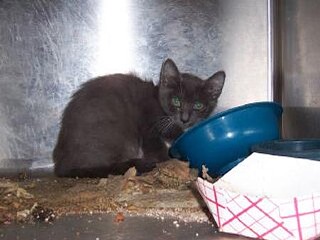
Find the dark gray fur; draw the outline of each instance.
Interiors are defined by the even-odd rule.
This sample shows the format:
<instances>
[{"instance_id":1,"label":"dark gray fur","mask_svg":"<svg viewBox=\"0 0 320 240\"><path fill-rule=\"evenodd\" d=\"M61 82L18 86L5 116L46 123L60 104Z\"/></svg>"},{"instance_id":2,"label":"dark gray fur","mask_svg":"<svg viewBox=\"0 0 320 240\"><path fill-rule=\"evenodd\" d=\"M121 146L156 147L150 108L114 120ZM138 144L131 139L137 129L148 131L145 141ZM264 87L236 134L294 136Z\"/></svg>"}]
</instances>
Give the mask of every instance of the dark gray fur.
<instances>
[{"instance_id":1,"label":"dark gray fur","mask_svg":"<svg viewBox=\"0 0 320 240\"><path fill-rule=\"evenodd\" d=\"M64 111L57 143L53 153L56 175L64 177L106 177L110 174L122 174L130 167L135 166L140 173L146 172L154 168L156 163L169 159L165 141L171 142L188 128L200 120L208 117L215 107L224 85L225 73L221 71L216 73L205 81L193 75L180 72L172 60L168 59L162 65L159 84L155 87L152 82L144 81L134 75L116 74L96 78L85 83L74 95ZM173 106L172 100L174 96L179 97L181 103L180 107ZM197 100L205 106L200 110L194 110L194 105Z\"/></svg>"}]
</instances>

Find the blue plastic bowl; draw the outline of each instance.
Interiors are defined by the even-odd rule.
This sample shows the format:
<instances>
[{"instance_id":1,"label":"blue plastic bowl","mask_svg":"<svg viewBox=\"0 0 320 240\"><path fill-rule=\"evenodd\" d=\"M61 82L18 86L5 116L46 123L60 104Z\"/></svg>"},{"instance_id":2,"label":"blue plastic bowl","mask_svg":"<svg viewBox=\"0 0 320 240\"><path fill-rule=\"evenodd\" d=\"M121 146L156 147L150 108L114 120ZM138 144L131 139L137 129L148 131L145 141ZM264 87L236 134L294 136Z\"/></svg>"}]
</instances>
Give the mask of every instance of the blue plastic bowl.
<instances>
[{"instance_id":1,"label":"blue plastic bowl","mask_svg":"<svg viewBox=\"0 0 320 240\"><path fill-rule=\"evenodd\" d=\"M286 140L282 139L278 140L269 141L254 145L252 148L252 151L255 152L270 154L274 155L287 156L299 158L303 158L315 160L320 160L320 139L298 139Z\"/></svg>"},{"instance_id":2,"label":"blue plastic bowl","mask_svg":"<svg viewBox=\"0 0 320 240\"><path fill-rule=\"evenodd\" d=\"M200 173L204 164L208 169L208 174L214 177L221 176L230 170L242 160L250 154L252 145L270 140L279 139L280 135L279 122L282 112L282 108L279 104L271 102L257 102L233 108L215 115L205 120L191 128L174 141L170 150L170 155L176 158L189 161L192 168L198 168Z\"/></svg>"}]
</instances>

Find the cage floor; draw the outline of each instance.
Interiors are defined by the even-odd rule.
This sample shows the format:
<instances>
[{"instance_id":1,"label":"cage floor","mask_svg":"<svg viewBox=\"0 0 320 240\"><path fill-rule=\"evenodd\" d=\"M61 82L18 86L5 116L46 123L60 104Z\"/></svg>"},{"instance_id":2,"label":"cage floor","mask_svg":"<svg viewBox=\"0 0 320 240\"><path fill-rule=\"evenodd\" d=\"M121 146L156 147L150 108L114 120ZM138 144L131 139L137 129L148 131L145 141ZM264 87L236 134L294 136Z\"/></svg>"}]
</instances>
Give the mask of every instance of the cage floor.
<instances>
[{"instance_id":1,"label":"cage floor","mask_svg":"<svg viewBox=\"0 0 320 240\"><path fill-rule=\"evenodd\" d=\"M99 240L108 239L112 240L129 239L139 239L143 240L156 239L163 239L167 240L174 239L224 240L231 239L245 239L245 238L230 234L216 232L212 225L207 223L188 223L182 222L173 218L159 219L151 217L133 216L127 216L120 222L115 221L115 216L112 214L95 214L82 216L77 215L67 216L59 219L52 224L45 223L29 224L14 224L6 225L0 228L0 240L7 240L17 239L30 240L38 240L42 239L53 240L59 239L64 240L74 239L83 240Z\"/></svg>"},{"instance_id":2,"label":"cage floor","mask_svg":"<svg viewBox=\"0 0 320 240\"><path fill-rule=\"evenodd\" d=\"M229 240L236 236L217 233L215 225L206 206L194 185L198 173L188 167L187 163L176 160L172 160L158 165L153 171L138 177L134 168L130 169L122 176L111 176L102 179L94 178L88 179L66 178L57 178L53 176L30 177L26 171L9 178L0 178L0 238L5 239L60 239L74 239L75 234L80 239L126 239L137 234L133 239L174 239L206 236L206 239L218 239L222 237Z\"/></svg>"}]
</instances>

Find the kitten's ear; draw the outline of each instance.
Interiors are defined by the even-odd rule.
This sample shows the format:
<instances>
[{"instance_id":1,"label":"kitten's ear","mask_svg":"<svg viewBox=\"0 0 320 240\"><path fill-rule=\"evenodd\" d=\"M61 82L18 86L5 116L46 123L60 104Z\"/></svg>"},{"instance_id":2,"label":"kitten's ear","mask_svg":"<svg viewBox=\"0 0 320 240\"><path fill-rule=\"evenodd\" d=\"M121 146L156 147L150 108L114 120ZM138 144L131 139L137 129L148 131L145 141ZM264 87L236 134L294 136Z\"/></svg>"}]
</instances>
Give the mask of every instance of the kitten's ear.
<instances>
[{"instance_id":1,"label":"kitten's ear","mask_svg":"<svg viewBox=\"0 0 320 240\"><path fill-rule=\"evenodd\" d=\"M165 86L167 86L176 85L179 80L180 82L180 73L177 67L173 61L174 60L168 59L164 61L161 68L160 77L160 85Z\"/></svg>"},{"instance_id":2,"label":"kitten's ear","mask_svg":"<svg viewBox=\"0 0 320 240\"><path fill-rule=\"evenodd\" d=\"M209 94L211 96L212 100L217 100L220 95L222 91L224 84L226 75L224 71L218 71L206 80L205 85L205 89Z\"/></svg>"}]
</instances>

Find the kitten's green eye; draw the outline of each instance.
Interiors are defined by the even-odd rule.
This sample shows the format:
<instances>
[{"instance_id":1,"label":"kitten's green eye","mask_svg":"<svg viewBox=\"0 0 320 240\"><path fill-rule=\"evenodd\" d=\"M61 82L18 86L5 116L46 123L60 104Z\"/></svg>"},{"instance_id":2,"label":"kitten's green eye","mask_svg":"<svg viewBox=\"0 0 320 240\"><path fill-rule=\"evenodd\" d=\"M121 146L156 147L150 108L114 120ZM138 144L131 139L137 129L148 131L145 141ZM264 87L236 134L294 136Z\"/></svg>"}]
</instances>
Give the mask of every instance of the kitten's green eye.
<instances>
[{"instance_id":1,"label":"kitten's green eye","mask_svg":"<svg viewBox=\"0 0 320 240\"><path fill-rule=\"evenodd\" d=\"M205 105L199 102L196 102L193 107L195 110L199 110L203 109L204 106Z\"/></svg>"},{"instance_id":2,"label":"kitten's green eye","mask_svg":"<svg viewBox=\"0 0 320 240\"><path fill-rule=\"evenodd\" d=\"M181 102L179 98L180 97L175 96L172 98L172 102L173 106L177 107L181 107Z\"/></svg>"}]
</instances>

